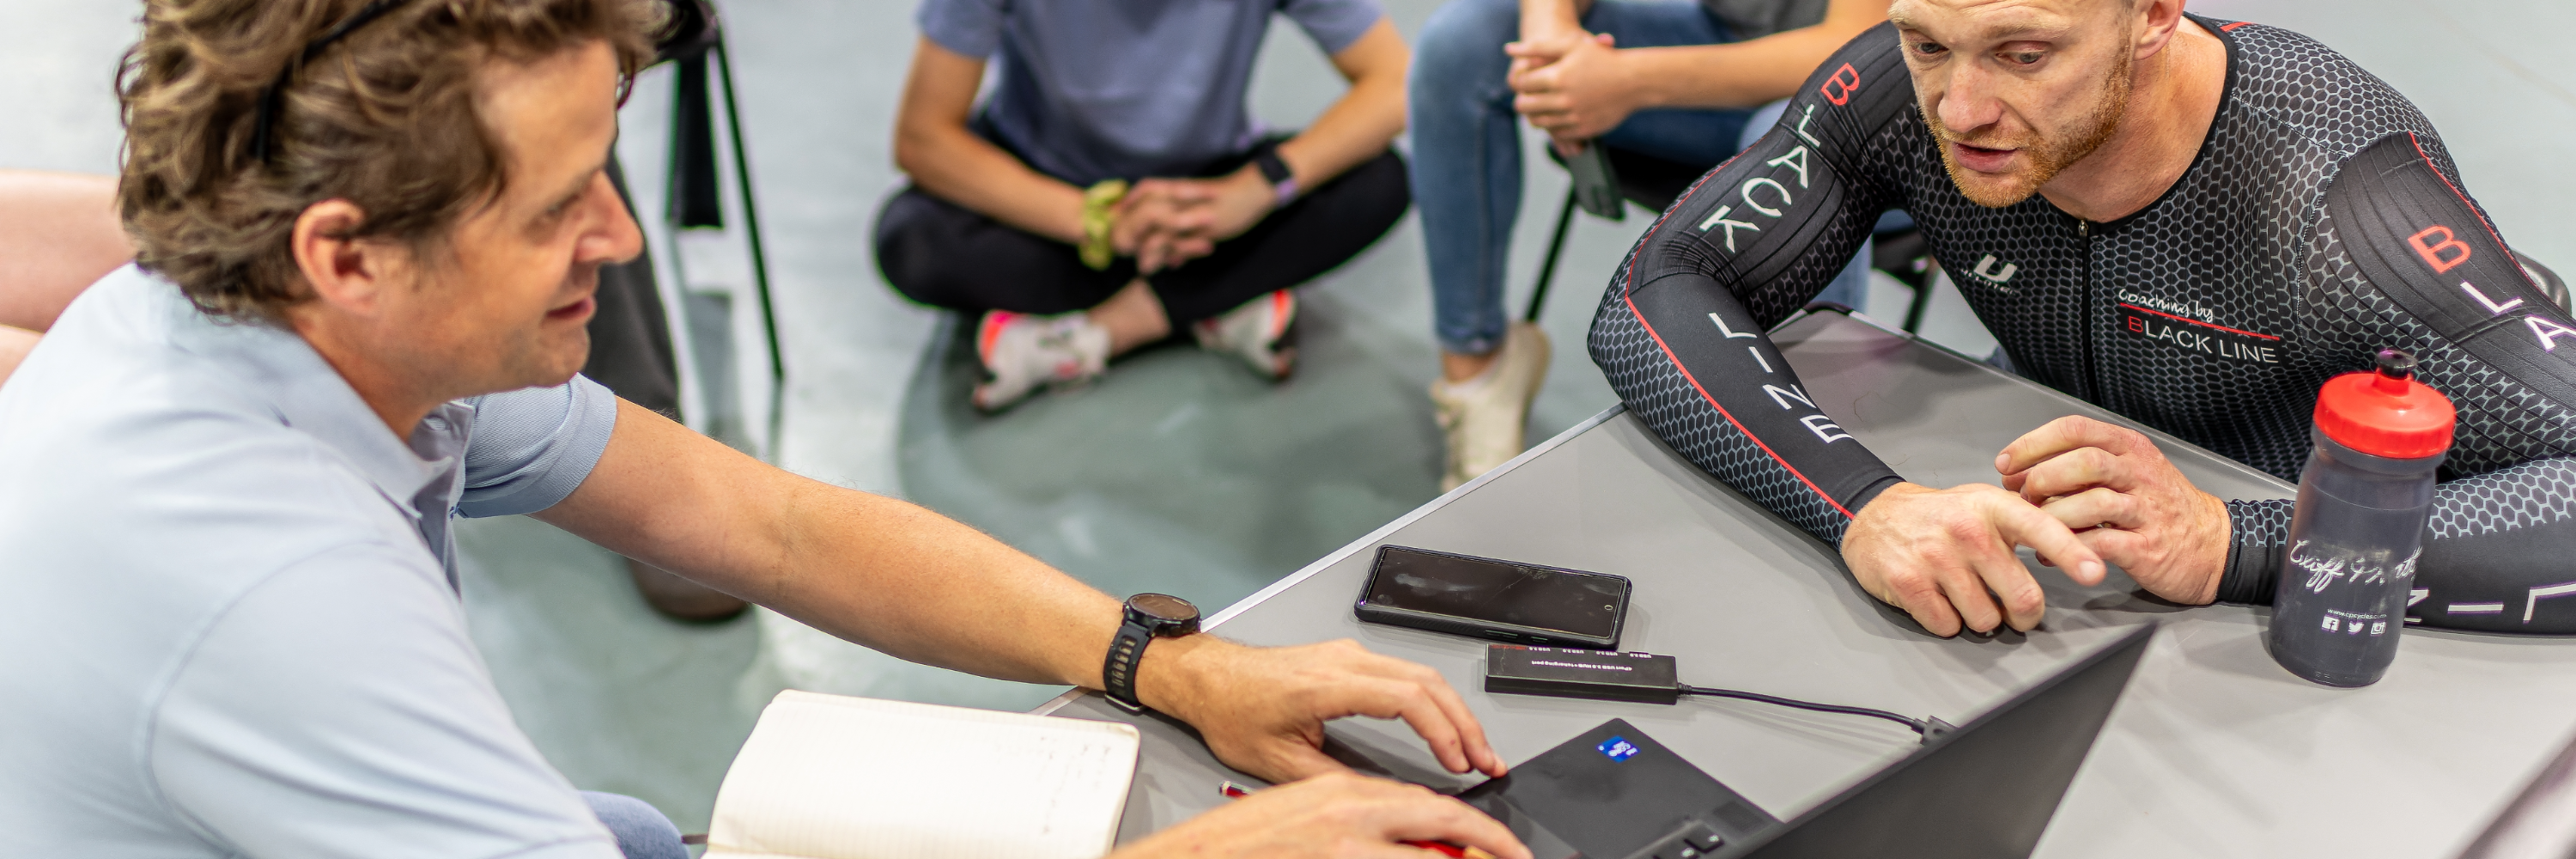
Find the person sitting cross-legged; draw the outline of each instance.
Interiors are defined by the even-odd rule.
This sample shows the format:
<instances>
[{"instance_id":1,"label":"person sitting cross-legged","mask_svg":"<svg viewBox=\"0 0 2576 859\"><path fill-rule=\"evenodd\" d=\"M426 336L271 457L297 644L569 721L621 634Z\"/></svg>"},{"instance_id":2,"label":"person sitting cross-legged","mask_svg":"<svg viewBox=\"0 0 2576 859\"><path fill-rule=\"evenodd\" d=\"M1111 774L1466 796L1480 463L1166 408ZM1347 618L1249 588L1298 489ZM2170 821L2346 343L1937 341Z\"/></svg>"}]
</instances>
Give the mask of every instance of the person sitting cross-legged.
<instances>
[{"instance_id":1,"label":"person sitting cross-legged","mask_svg":"<svg viewBox=\"0 0 2576 859\"><path fill-rule=\"evenodd\" d=\"M1404 163L1388 146L1403 125L1407 49L1374 0L1251 0L1137 4L1105 0L1005 3L996 0L924 0L919 11L921 30L899 115L895 159L913 183L886 202L876 224L877 262L894 289L916 302L980 315L975 342L988 379L972 395L981 409L1004 408L1046 385L1085 382L1103 373L1112 357L1186 331L1201 347L1237 356L1264 378L1285 378L1295 358L1286 340L1297 308L1293 288L1347 261L1389 230L1409 205ZM1263 134L1244 103L1254 61L1274 11L1298 23L1350 82L1349 90L1302 132L1282 138ZM975 98L989 58L1000 63L999 83L980 109Z\"/></svg>"}]
</instances>

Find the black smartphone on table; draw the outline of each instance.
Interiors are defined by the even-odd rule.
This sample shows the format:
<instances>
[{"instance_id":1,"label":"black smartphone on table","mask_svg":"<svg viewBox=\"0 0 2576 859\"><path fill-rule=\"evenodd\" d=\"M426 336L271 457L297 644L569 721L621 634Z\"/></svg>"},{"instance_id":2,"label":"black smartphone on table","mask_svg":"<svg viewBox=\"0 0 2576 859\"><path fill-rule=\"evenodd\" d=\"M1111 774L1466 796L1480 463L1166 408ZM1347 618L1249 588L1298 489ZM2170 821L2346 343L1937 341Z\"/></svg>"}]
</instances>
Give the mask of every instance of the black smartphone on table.
<instances>
[{"instance_id":1,"label":"black smartphone on table","mask_svg":"<svg viewBox=\"0 0 2576 859\"><path fill-rule=\"evenodd\" d=\"M1355 610L1362 621L1513 643L1598 649L1616 649L1633 585L1622 576L1390 545L1381 547Z\"/></svg>"}]
</instances>

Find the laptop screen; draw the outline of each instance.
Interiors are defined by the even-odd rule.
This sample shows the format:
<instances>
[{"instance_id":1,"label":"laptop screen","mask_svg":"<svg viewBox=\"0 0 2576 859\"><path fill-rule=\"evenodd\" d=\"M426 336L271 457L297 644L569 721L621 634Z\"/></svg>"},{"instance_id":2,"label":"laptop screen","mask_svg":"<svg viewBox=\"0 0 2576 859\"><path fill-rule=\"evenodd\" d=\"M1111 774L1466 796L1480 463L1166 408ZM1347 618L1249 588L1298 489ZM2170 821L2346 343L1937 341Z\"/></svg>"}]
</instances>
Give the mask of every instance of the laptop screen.
<instances>
[{"instance_id":1,"label":"laptop screen","mask_svg":"<svg viewBox=\"0 0 2576 859\"><path fill-rule=\"evenodd\" d=\"M1904 856L1919 859L2017 857L2030 855L2149 642L2155 626L2149 623L1959 729L1944 736L1785 825L1719 855L1749 859Z\"/></svg>"}]
</instances>

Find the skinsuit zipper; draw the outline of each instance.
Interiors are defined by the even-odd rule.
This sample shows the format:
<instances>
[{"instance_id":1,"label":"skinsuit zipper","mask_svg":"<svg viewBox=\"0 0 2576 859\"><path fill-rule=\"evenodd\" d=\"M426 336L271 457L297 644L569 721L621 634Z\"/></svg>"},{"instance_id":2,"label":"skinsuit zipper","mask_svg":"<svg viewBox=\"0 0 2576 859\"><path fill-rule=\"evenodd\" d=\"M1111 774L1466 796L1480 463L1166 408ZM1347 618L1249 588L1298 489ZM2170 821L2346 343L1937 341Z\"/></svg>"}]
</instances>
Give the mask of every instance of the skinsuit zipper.
<instances>
[{"instance_id":1,"label":"skinsuit zipper","mask_svg":"<svg viewBox=\"0 0 2576 859\"><path fill-rule=\"evenodd\" d=\"M2089 221L2077 217L2076 223L2083 248L2084 268L2082 282L2081 323L2085 378L2085 392L2083 398L2097 404L2101 404L2099 375L2096 354L2096 332L2092 323L2094 307L2093 259Z\"/></svg>"}]
</instances>

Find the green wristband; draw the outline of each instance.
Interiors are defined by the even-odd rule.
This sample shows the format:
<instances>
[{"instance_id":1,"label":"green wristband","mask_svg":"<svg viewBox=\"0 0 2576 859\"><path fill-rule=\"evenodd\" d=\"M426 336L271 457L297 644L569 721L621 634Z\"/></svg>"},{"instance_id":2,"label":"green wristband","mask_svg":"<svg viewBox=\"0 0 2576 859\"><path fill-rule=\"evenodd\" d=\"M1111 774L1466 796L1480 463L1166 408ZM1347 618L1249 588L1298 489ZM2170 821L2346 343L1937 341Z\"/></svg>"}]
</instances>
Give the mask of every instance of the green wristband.
<instances>
[{"instance_id":1,"label":"green wristband","mask_svg":"<svg viewBox=\"0 0 2576 859\"><path fill-rule=\"evenodd\" d=\"M1106 270L1115 257L1111 239L1114 218L1111 211L1123 198L1129 187L1125 180L1111 179L1090 186L1084 193L1082 219L1083 239L1078 249L1081 261L1092 270Z\"/></svg>"}]
</instances>

